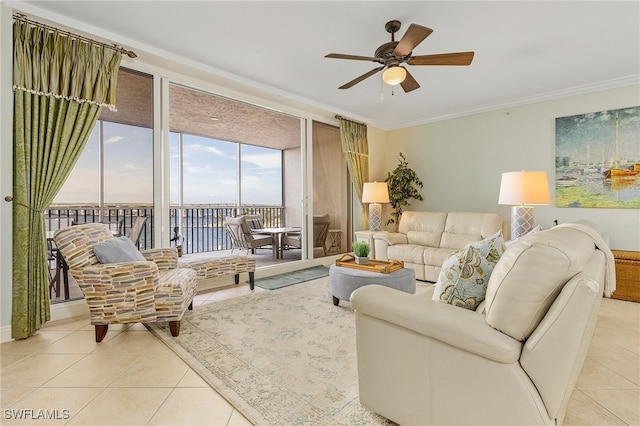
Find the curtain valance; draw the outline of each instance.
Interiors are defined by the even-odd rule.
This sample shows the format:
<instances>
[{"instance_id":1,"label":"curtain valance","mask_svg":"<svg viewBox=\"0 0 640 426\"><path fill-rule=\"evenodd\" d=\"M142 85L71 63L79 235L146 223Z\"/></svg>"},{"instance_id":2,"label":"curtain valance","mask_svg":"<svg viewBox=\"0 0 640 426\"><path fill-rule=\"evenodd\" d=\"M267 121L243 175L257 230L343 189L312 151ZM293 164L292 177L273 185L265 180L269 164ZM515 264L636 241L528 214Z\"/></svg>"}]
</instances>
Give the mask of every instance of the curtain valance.
<instances>
[{"instance_id":1,"label":"curtain valance","mask_svg":"<svg viewBox=\"0 0 640 426\"><path fill-rule=\"evenodd\" d=\"M70 36L18 20L14 22L14 56L13 89L50 97L84 103L90 103L115 109L117 75L122 55L113 49L74 39Z\"/></svg>"}]
</instances>

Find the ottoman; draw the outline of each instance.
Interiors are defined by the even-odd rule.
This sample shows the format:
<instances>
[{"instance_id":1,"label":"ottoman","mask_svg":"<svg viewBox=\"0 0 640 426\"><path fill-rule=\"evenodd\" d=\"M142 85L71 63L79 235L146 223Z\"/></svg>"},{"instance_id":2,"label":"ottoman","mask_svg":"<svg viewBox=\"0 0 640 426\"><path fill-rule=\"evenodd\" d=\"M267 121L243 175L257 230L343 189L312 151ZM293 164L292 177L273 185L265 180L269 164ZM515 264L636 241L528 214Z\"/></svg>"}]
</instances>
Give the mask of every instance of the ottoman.
<instances>
[{"instance_id":1,"label":"ottoman","mask_svg":"<svg viewBox=\"0 0 640 426\"><path fill-rule=\"evenodd\" d=\"M414 269L402 268L387 274L368 271L347 267L338 266L334 264L330 266L329 275L330 287L334 305L338 306L340 300L349 301L353 291L363 286L371 284L377 284L409 293L415 293L416 286Z\"/></svg>"}]
</instances>

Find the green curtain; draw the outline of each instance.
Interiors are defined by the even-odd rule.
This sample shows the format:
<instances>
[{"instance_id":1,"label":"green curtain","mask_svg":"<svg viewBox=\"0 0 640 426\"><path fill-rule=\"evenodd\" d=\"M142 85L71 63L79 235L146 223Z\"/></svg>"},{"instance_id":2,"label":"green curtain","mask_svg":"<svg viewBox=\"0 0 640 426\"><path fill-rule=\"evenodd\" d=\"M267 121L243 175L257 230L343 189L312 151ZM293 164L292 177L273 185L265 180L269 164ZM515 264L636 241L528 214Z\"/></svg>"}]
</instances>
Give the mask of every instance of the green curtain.
<instances>
[{"instance_id":1,"label":"green curtain","mask_svg":"<svg viewBox=\"0 0 640 426\"><path fill-rule=\"evenodd\" d=\"M338 117L340 132L343 153L344 153L351 179L358 199L362 207L363 184L368 181L369 177L368 162L368 151L367 128L365 124L359 123L339 117ZM362 223L368 223L368 209L362 208Z\"/></svg>"},{"instance_id":2,"label":"green curtain","mask_svg":"<svg viewBox=\"0 0 640 426\"><path fill-rule=\"evenodd\" d=\"M115 89L121 54L112 49L77 40L71 37L17 20L14 24L14 103L13 242L12 337L18 340L32 335L50 318L45 225L43 213L50 204L66 180L82 151L99 116L102 106L115 107Z\"/></svg>"}]
</instances>

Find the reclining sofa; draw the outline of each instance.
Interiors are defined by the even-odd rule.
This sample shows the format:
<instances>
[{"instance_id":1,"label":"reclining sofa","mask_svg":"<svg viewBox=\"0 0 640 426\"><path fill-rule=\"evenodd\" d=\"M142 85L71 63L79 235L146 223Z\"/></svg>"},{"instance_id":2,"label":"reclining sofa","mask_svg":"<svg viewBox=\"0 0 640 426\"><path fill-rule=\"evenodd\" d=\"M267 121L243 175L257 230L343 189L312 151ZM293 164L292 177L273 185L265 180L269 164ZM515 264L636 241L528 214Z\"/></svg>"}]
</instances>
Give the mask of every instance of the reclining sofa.
<instances>
[{"instance_id":1,"label":"reclining sofa","mask_svg":"<svg viewBox=\"0 0 640 426\"><path fill-rule=\"evenodd\" d=\"M475 425L562 425L569 399L584 363L593 334L604 289L607 295L615 288L615 272L613 256L594 229L585 225L569 223L522 237L509 246L499 258L488 281L485 299L474 311L432 299L434 287L414 295L377 285L363 286L352 293L350 301L355 312L360 403L396 423L406 425Z\"/></svg>"},{"instance_id":2,"label":"reclining sofa","mask_svg":"<svg viewBox=\"0 0 640 426\"><path fill-rule=\"evenodd\" d=\"M509 225L499 214L466 212L458 213L415 211L405 211L401 217L398 233L382 232L373 234L375 258L379 260L402 260L407 268L413 268L418 280L435 282L438 277L443 261L454 252L462 248L469 243L482 240L502 229L504 237L508 239Z\"/></svg>"}]
</instances>

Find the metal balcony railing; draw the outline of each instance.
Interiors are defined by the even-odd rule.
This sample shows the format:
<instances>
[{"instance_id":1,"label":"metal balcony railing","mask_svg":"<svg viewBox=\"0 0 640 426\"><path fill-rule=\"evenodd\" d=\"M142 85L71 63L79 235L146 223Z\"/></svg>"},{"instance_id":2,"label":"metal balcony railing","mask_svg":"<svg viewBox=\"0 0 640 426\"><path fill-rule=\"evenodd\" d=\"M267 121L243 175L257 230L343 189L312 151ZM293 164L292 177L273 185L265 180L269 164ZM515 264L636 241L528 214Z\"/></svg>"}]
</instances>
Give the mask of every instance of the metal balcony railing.
<instances>
[{"instance_id":1,"label":"metal balcony railing","mask_svg":"<svg viewBox=\"0 0 640 426\"><path fill-rule=\"evenodd\" d=\"M170 237L172 247L180 241L182 245L182 250L184 254L228 250L232 248L231 241L224 227L224 217L229 216L236 216L246 214L261 214L265 227L275 227L282 226L284 222L283 216L284 208L280 206L248 206L214 205L189 205L180 210L176 206L169 209L171 233ZM122 234L127 236L136 216L149 216L149 220L140 239L140 248L145 249L154 247L153 235L154 223L153 206L135 206L117 205L104 207L85 205L66 205L64 206L53 206L47 209L44 214L46 229L52 231L79 223L98 222L106 223L115 228L122 223ZM176 237L176 230L182 235L179 241ZM179 221L181 217L181 228Z\"/></svg>"}]
</instances>

